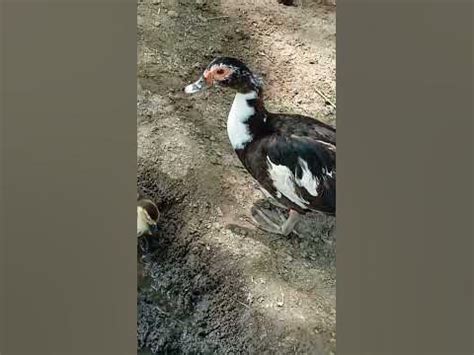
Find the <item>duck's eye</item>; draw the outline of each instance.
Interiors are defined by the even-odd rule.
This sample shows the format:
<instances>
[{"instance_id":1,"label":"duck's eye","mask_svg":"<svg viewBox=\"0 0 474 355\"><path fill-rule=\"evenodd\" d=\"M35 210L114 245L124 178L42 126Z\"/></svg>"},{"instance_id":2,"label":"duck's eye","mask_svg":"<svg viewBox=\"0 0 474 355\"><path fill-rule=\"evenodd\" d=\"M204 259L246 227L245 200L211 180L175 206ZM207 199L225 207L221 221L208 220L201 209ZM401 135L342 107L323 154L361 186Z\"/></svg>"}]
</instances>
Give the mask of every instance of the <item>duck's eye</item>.
<instances>
[{"instance_id":1,"label":"duck's eye","mask_svg":"<svg viewBox=\"0 0 474 355\"><path fill-rule=\"evenodd\" d=\"M225 73L225 70L223 69L217 69L216 73L219 75L221 75Z\"/></svg>"}]
</instances>

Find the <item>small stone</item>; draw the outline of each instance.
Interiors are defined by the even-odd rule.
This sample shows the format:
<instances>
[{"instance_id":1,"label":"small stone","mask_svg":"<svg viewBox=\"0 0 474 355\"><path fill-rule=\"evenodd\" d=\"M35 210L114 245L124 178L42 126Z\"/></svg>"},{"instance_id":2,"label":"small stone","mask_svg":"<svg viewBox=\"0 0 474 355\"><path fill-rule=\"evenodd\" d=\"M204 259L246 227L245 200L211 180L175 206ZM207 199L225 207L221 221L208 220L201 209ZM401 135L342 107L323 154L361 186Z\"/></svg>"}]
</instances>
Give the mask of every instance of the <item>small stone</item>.
<instances>
[{"instance_id":1,"label":"small stone","mask_svg":"<svg viewBox=\"0 0 474 355\"><path fill-rule=\"evenodd\" d=\"M172 18L176 18L178 16L177 12L173 10L169 10L168 13L168 15Z\"/></svg>"},{"instance_id":2,"label":"small stone","mask_svg":"<svg viewBox=\"0 0 474 355\"><path fill-rule=\"evenodd\" d=\"M207 0L196 0L196 4L199 6L205 5L206 1Z\"/></svg>"},{"instance_id":3,"label":"small stone","mask_svg":"<svg viewBox=\"0 0 474 355\"><path fill-rule=\"evenodd\" d=\"M285 304L281 301L279 301L276 303L277 307L283 307L283 304Z\"/></svg>"},{"instance_id":4,"label":"small stone","mask_svg":"<svg viewBox=\"0 0 474 355\"><path fill-rule=\"evenodd\" d=\"M168 105L164 107L164 111L167 113L171 113L171 112L175 111L175 107L172 105Z\"/></svg>"}]
</instances>

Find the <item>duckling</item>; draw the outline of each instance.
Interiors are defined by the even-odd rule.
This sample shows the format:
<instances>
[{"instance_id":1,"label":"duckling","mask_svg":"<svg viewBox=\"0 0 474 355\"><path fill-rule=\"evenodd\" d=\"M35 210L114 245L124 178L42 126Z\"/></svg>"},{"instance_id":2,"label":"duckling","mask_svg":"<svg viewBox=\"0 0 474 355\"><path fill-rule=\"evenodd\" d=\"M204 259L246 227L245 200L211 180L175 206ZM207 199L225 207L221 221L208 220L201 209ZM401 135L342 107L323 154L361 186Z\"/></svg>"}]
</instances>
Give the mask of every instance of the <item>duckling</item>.
<instances>
[{"instance_id":1,"label":"duckling","mask_svg":"<svg viewBox=\"0 0 474 355\"><path fill-rule=\"evenodd\" d=\"M293 231L301 216L311 211L319 212L329 215L335 215L336 203L336 129L331 126L313 118L297 114L272 113L266 110L263 100L263 83L241 60L229 57L218 57L211 62L197 81L185 87L184 91L188 94L193 94L216 85L235 90L236 94L227 119L227 131L230 142L240 161L251 175L260 185L263 191L276 205L283 206L289 210L289 216L283 223L270 214L256 207L252 207L252 217L261 229L273 233L287 236Z\"/></svg>"},{"instance_id":2,"label":"duckling","mask_svg":"<svg viewBox=\"0 0 474 355\"><path fill-rule=\"evenodd\" d=\"M160 217L160 213L156 204L152 201L148 199L141 197L139 193L137 193L137 237L139 238L143 236L152 236L156 234L158 230L157 223Z\"/></svg>"}]
</instances>

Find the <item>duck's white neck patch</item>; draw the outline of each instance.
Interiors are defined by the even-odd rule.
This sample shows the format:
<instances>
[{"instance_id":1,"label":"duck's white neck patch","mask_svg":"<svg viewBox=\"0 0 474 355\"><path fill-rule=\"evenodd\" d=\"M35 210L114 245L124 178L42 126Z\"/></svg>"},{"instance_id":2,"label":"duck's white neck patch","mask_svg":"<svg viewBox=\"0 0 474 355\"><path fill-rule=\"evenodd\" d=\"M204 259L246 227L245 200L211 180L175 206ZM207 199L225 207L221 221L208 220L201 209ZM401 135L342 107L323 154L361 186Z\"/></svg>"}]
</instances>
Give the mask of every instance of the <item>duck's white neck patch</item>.
<instances>
[{"instance_id":1,"label":"duck's white neck patch","mask_svg":"<svg viewBox=\"0 0 474 355\"><path fill-rule=\"evenodd\" d=\"M256 99L258 94L254 91L245 94L237 93L228 116L227 125L227 131L231 144L234 149L242 149L253 138L249 129L248 120L255 112L254 108L248 104L247 100Z\"/></svg>"}]
</instances>

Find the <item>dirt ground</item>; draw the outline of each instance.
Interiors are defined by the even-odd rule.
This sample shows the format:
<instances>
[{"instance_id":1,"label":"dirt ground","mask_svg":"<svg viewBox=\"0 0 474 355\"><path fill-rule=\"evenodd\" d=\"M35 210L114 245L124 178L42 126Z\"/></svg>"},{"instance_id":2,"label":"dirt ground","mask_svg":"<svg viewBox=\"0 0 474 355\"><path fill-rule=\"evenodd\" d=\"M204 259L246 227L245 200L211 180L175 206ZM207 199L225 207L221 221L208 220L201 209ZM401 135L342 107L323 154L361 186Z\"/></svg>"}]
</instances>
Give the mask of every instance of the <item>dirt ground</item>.
<instances>
[{"instance_id":1,"label":"dirt ground","mask_svg":"<svg viewBox=\"0 0 474 355\"><path fill-rule=\"evenodd\" d=\"M325 6L315 1L301 0L293 7L278 4L276 0L145 0L138 3L138 185L145 195L155 200L163 214L158 238L151 241L151 251L143 262L146 278L139 283L138 312L138 345L141 353L178 354L332 354L336 350L335 237L334 218L309 214L298 228L298 235L279 237L255 229L248 221L251 205L265 203L257 185L241 166L228 141L225 123L234 95L230 91L215 89L193 96L184 96L183 87L198 77L210 60L219 55L235 56L241 59L264 78L266 107L271 111L289 112L307 114L335 124L335 112L314 89L319 89L335 103L335 7Z\"/></svg>"}]
</instances>

